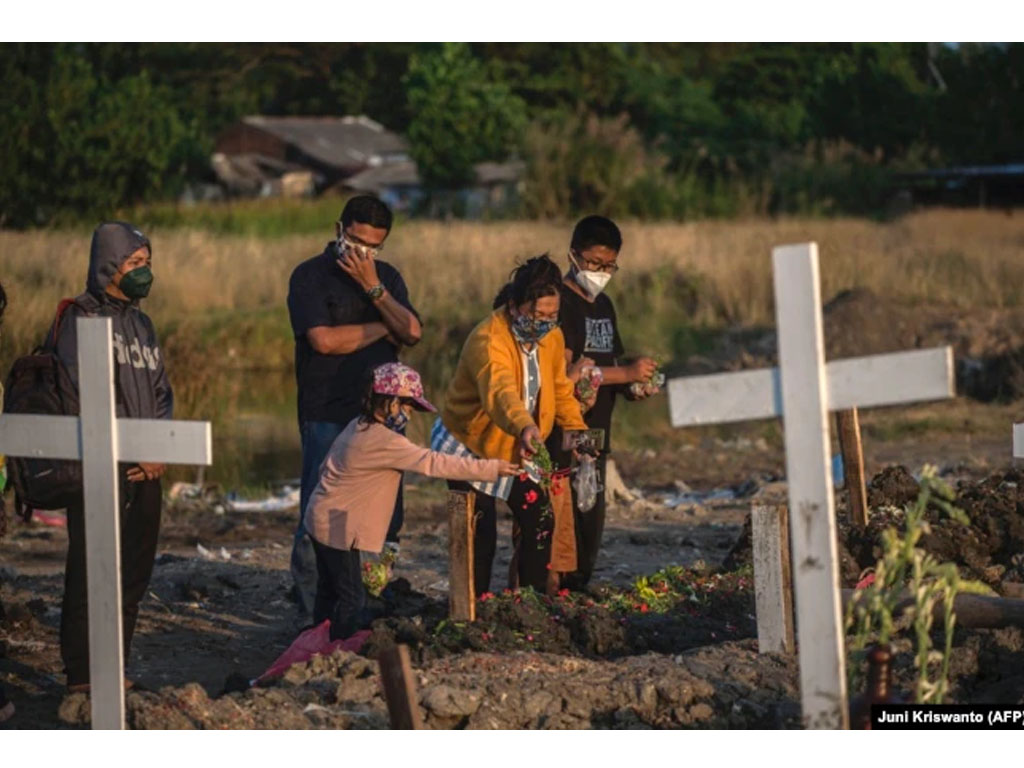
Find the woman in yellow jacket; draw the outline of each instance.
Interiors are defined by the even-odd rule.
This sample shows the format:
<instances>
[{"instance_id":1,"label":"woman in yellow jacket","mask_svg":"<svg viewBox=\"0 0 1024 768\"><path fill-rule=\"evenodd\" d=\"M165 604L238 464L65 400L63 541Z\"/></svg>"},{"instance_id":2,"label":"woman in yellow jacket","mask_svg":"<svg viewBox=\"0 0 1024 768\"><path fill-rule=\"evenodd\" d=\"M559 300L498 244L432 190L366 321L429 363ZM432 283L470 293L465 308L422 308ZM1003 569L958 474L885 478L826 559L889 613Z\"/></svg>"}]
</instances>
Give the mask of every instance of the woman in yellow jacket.
<instances>
[{"instance_id":1,"label":"woman in yellow jacket","mask_svg":"<svg viewBox=\"0 0 1024 768\"><path fill-rule=\"evenodd\" d=\"M452 489L475 490L477 518L474 559L474 585L477 596L489 591L497 537L495 499L507 500L517 523L514 545L520 585L545 591L550 561L552 518L542 512L549 507L532 461L536 446L542 445L556 423L565 431L587 429L566 368L564 339L558 327L561 272L546 255L530 259L513 271L510 282L499 293L493 313L476 326L465 343L439 419L434 424L430 446L439 452L524 463L524 474L492 483L448 483Z\"/></svg>"}]
</instances>

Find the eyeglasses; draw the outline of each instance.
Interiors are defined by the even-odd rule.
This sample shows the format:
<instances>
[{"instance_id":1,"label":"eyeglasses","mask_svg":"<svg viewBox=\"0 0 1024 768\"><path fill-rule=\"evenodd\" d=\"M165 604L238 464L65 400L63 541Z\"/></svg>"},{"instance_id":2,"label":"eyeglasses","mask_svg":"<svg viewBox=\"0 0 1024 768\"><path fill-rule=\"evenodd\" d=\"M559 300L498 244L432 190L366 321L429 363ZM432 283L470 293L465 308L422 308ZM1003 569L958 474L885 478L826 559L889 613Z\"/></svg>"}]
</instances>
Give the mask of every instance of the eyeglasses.
<instances>
[{"instance_id":1,"label":"eyeglasses","mask_svg":"<svg viewBox=\"0 0 1024 768\"><path fill-rule=\"evenodd\" d=\"M384 243L376 244L377 245L366 243L357 237L342 230L340 241L340 245L342 249L351 248L352 250L359 251L365 255L372 257L376 257L384 248Z\"/></svg>"},{"instance_id":2,"label":"eyeglasses","mask_svg":"<svg viewBox=\"0 0 1024 768\"><path fill-rule=\"evenodd\" d=\"M620 269L616 262L601 262L578 255L574 251L570 251L570 256L579 267L582 263L582 268L586 271L605 272L603 273L614 274Z\"/></svg>"}]
</instances>

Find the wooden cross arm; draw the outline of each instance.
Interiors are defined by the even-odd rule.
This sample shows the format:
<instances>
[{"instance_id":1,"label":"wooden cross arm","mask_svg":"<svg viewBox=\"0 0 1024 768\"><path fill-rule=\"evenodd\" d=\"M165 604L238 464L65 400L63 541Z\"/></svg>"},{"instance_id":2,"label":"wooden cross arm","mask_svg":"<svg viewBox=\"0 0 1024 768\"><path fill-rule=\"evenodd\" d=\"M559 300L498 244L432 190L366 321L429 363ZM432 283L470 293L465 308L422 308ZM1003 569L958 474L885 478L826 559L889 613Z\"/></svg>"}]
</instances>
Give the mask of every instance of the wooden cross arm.
<instances>
[{"instance_id":1,"label":"wooden cross arm","mask_svg":"<svg viewBox=\"0 0 1024 768\"><path fill-rule=\"evenodd\" d=\"M210 465L212 461L212 435L210 422L151 419L117 419L117 458L121 461L200 465ZM79 418L71 416L8 414L0 417L0 453L11 456L38 457L72 460L82 460Z\"/></svg>"},{"instance_id":2,"label":"wooden cross arm","mask_svg":"<svg viewBox=\"0 0 1024 768\"><path fill-rule=\"evenodd\" d=\"M826 365L829 410L833 411L949 398L955 395L952 347L946 347L835 360ZM782 394L779 368L763 369L674 379L668 383L672 426L681 427L762 419L782 416Z\"/></svg>"}]
</instances>

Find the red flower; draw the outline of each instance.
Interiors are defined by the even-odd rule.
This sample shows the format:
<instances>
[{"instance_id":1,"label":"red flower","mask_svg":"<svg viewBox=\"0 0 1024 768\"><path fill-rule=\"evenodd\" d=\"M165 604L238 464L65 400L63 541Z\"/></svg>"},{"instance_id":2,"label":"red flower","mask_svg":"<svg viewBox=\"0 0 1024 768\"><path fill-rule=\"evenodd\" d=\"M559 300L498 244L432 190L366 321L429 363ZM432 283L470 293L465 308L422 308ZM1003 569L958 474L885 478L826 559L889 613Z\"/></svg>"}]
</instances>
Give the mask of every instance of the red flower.
<instances>
[{"instance_id":1,"label":"red flower","mask_svg":"<svg viewBox=\"0 0 1024 768\"><path fill-rule=\"evenodd\" d=\"M525 482L529 479L529 475L527 473L523 472L518 477L518 478L521 482Z\"/></svg>"},{"instance_id":2,"label":"red flower","mask_svg":"<svg viewBox=\"0 0 1024 768\"><path fill-rule=\"evenodd\" d=\"M531 489L525 495L525 499L528 504L532 504L536 502L538 498L538 494L535 490Z\"/></svg>"},{"instance_id":3,"label":"red flower","mask_svg":"<svg viewBox=\"0 0 1024 768\"><path fill-rule=\"evenodd\" d=\"M527 510L529 505L527 504L523 504L522 507L523 510Z\"/></svg>"},{"instance_id":4,"label":"red flower","mask_svg":"<svg viewBox=\"0 0 1024 768\"><path fill-rule=\"evenodd\" d=\"M559 597L568 597L570 593L569 589L567 588L562 588L557 593Z\"/></svg>"},{"instance_id":5,"label":"red flower","mask_svg":"<svg viewBox=\"0 0 1024 768\"><path fill-rule=\"evenodd\" d=\"M647 603L643 603L640 607L640 612L642 613L646 613L649 611L649 607Z\"/></svg>"},{"instance_id":6,"label":"red flower","mask_svg":"<svg viewBox=\"0 0 1024 768\"><path fill-rule=\"evenodd\" d=\"M479 600L480 602L484 602L490 599L496 598L494 594L490 592L485 592L480 595Z\"/></svg>"},{"instance_id":7,"label":"red flower","mask_svg":"<svg viewBox=\"0 0 1024 768\"><path fill-rule=\"evenodd\" d=\"M551 566L550 562L546 564L546 568L547 570L551 570Z\"/></svg>"},{"instance_id":8,"label":"red flower","mask_svg":"<svg viewBox=\"0 0 1024 768\"><path fill-rule=\"evenodd\" d=\"M533 640L533 636L531 635L527 635L526 638L527 641L532 642Z\"/></svg>"},{"instance_id":9,"label":"red flower","mask_svg":"<svg viewBox=\"0 0 1024 768\"><path fill-rule=\"evenodd\" d=\"M557 496L561 494L562 488L561 484L554 484L551 489L551 495Z\"/></svg>"}]
</instances>

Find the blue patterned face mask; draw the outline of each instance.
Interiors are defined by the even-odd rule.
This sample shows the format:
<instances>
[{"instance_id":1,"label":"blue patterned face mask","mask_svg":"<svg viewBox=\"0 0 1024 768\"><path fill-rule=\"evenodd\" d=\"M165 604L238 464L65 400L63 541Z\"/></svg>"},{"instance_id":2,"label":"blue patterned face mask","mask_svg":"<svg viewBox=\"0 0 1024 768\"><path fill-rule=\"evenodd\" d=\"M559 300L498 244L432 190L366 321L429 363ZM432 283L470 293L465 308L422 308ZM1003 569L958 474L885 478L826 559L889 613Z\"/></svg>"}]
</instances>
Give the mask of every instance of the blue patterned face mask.
<instances>
[{"instance_id":1,"label":"blue patterned face mask","mask_svg":"<svg viewBox=\"0 0 1024 768\"><path fill-rule=\"evenodd\" d=\"M538 342L559 325L558 321L540 320L524 315L518 315L513 318L511 325L513 335L520 343L529 344Z\"/></svg>"},{"instance_id":2,"label":"blue patterned face mask","mask_svg":"<svg viewBox=\"0 0 1024 768\"><path fill-rule=\"evenodd\" d=\"M408 423L409 419L408 415L401 408L396 415L390 415L385 418L384 425L389 429L400 434L404 434L404 431Z\"/></svg>"}]
</instances>

